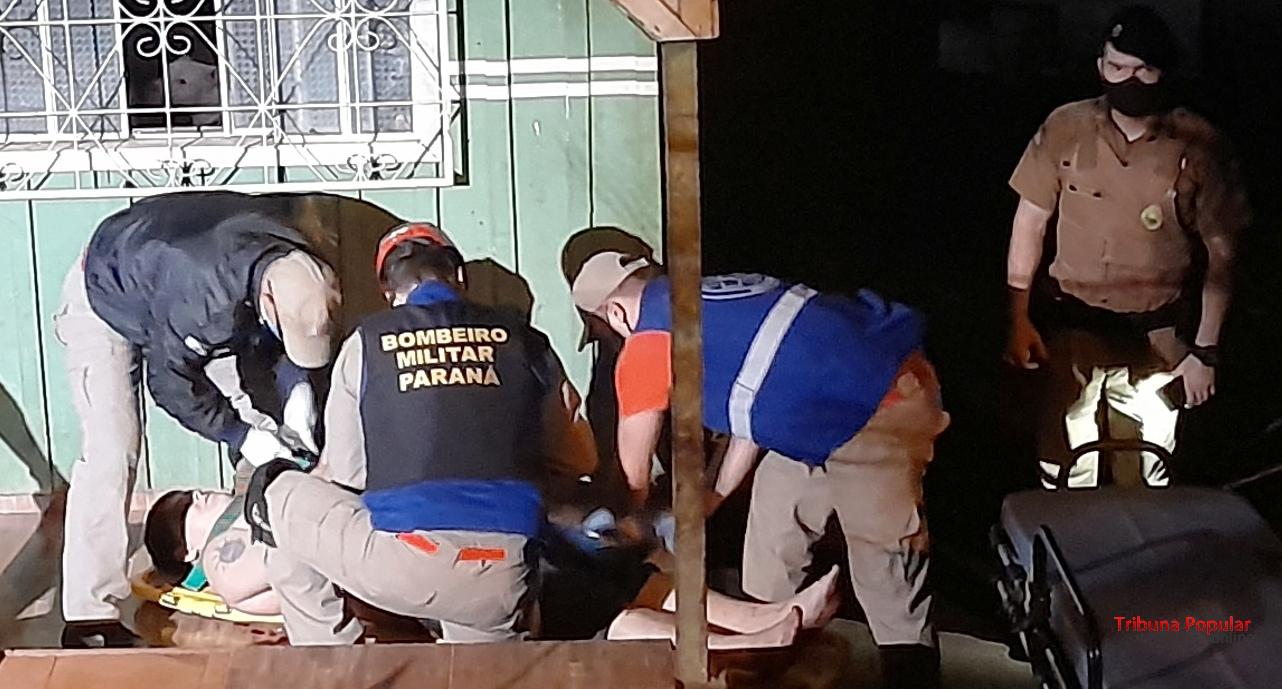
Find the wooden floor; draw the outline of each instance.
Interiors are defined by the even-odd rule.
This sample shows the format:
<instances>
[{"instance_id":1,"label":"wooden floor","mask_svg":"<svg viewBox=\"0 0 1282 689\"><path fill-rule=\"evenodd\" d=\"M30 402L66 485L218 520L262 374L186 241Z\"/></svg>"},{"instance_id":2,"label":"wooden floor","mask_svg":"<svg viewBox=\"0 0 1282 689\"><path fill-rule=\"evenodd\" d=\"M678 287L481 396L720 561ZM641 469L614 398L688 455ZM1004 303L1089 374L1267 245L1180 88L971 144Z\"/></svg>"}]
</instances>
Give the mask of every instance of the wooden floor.
<instances>
[{"instance_id":1,"label":"wooden floor","mask_svg":"<svg viewBox=\"0 0 1282 689\"><path fill-rule=\"evenodd\" d=\"M221 650L158 649L118 651L14 651L0 663L0 686L10 689L133 689L154 686L170 689L284 689L291 686L312 689L546 689L669 689L672 685L672 650L666 642L537 642L467 645L375 645L317 648L255 647Z\"/></svg>"},{"instance_id":2,"label":"wooden floor","mask_svg":"<svg viewBox=\"0 0 1282 689\"><path fill-rule=\"evenodd\" d=\"M45 650L57 645L62 623L57 604L61 514L0 516L0 648L14 649L0 665L0 689L237 689L306 687L360 689L507 687L595 688L671 686L671 646L665 643L636 645L613 642L534 643L470 647L393 644L334 649L295 649L253 646L271 639L253 628L173 613L156 605L129 601L124 612L126 621L152 645L178 647L129 652L67 653ZM763 671L753 676L741 664L725 675L732 689L813 689L831 686L852 689L878 687L877 654L866 625L840 620L786 653L763 653L747 664ZM1031 689L1037 686L1026 665L1009 660L1005 647L963 634L941 633L943 684L947 689ZM374 634L381 642L411 639L413 629L381 624ZM136 567L149 567L145 554L136 554ZM614 683L603 680L617 671L627 674ZM401 675L379 673L391 667Z\"/></svg>"}]
</instances>

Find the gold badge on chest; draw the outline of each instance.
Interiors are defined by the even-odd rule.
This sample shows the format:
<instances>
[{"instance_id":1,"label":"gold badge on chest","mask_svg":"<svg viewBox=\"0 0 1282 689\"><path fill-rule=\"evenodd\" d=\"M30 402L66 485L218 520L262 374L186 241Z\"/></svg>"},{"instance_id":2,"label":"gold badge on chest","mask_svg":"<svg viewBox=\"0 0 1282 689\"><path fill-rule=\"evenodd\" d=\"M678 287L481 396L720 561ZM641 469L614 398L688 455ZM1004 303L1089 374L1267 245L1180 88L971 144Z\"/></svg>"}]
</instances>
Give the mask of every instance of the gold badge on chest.
<instances>
[{"instance_id":1,"label":"gold badge on chest","mask_svg":"<svg viewBox=\"0 0 1282 689\"><path fill-rule=\"evenodd\" d=\"M1163 221L1163 213L1159 205L1155 204L1146 207L1140 214L1140 219L1144 227L1150 231L1156 231L1162 227Z\"/></svg>"}]
</instances>

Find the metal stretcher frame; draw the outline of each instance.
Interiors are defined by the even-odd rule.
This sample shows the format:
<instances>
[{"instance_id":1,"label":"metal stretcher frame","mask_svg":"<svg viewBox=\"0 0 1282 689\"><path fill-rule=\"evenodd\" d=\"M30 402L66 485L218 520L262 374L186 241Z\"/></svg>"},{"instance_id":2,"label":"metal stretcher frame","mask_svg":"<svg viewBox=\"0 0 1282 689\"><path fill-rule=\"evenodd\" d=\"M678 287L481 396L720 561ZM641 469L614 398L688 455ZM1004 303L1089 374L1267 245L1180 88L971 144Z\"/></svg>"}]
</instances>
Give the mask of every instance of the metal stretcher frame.
<instances>
[{"instance_id":1,"label":"metal stretcher frame","mask_svg":"<svg viewBox=\"0 0 1282 689\"><path fill-rule=\"evenodd\" d=\"M1005 612L1029 657L1035 675L1050 689L1103 689L1103 657L1101 635L1093 612L1067 562L1051 528L1043 523L1034 536L1031 575L1018 560L1008 536L998 524L990 533L990 539L1003 567L996 584ZM1083 687L1050 625L1050 597L1056 574L1061 579L1077 613L1082 617L1087 644L1087 686ZM1085 444L1075 449L1072 459L1060 468L1054 482L1058 490L1095 490L1068 488L1068 478L1072 468L1085 455L1097 451L1107 457L1110 463L1116 460L1116 452L1123 451L1149 453L1156 456L1169 473L1173 461L1172 452L1152 443L1138 440L1105 439ZM1282 465L1272 465L1244 478L1222 485L1222 490L1237 491L1246 486L1282 473ZM1282 417L1271 422L1248 448L1257 451L1265 439L1282 430Z\"/></svg>"},{"instance_id":2,"label":"metal stretcher frame","mask_svg":"<svg viewBox=\"0 0 1282 689\"><path fill-rule=\"evenodd\" d=\"M1055 567L1055 571L1064 583L1067 591L1084 625L1087 639L1087 689L1102 689L1102 652L1100 631L1095 617L1065 559L1050 527L1043 525L1039 530L1033 544L1033 574L1030 583L1035 603L1040 607L1044 604L1046 616L1044 621L1049 627L1050 613L1051 573L1047 568L1048 559ZM1063 661L1063 649L1059 648L1059 657Z\"/></svg>"},{"instance_id":3,"label":"metal stretcher frame","mask_svg":"<svg viewBox=\"0 0 1282 689\"><path fill-rule=\"evenodd\" d=\"M1006 577L998 580L998 590L1036 674L1045 686L1053 689L1102 689L1102 645L1100 631L1092 610L1068 566L1051 528L1043 524L1034 538L1031 577L1015 562L1010 544L998 528L994 530L994 544L1003 562ZM1082 621L1087 641L1087 686L1083 688L1059 641L1051 628L1051 593L1055 576L1063 582L1075 609ZM1027 594L1027 608L1023 606L1025 583Z\"/></svg>"},{"instance_id":4,"label":"metal stretcher frame","mask_svg":"<svg viewBox=\"0 0 1282 689\"><path fill-rule=\"evenodd\" d=\"M995 582L1004 613L1017 636L1035 675L1046 689L1083 689L1050 627L1050 585L1045 575L1046 547L1040 533L1035 542L1036 561L1040 560L1040 567L1035 566L1031 577L1026 569L1016 560L1013 547L1005 534L998 525L989 535L1002 563L1002 572ZM1057 553L1056 560L1062 564L1062 554Z\"/></svg>"},{"instance_id":5,"label":"metal stretcher frame","mask_svg":"<svg viewBox=\"0 0 1282 689\"><path fill-rule=\"evenodd\" d=\"M1085 455L1097 452L1108 457L1110 462L1115 461L1117 452L1127 451L1153 454L1157 457L1169 476L1173 462L1173 457L1170 451L1163 447L1148 441L1135 440L1102 439L1084 444L1074 450L1070 462L1061 466L1055 480L1056 490L1069 490L1068 480L1072 469ZM1094 487L1088 487L1080 490L1094 490Z\"/></svg>"},{"instance_id":6,"label":"metal stretcher frame","mask_svg":"<svg viewBox=\"0 0 1282 689\"><path fill-rule=\"evenodd\" d=\"M1103 659L1101 635L1094 613L1071 570L1050 526L1041 524L1034 537L1030 574L1018 561L1008 537L999 525L993 528L990 538L1002 564L1002 572L997 581L998 592L1007 616L1013 624L1036 675L1049 689L1103 689ZM1056 575L1061 582L1082 622L1087 644L1087 682L1084 688L1051 626L1051 595ZM1173 455L1165 448L1147 441L1104 439L1085 444L1075 449L1071 460L1061 466L1055 480L1057 490L1069 490L1068 481L1072 469L1086 454L1099 453L1113 462L1118 451L1150 453L1156 456L1169 474Z\"/></svg>"}]
</instances>

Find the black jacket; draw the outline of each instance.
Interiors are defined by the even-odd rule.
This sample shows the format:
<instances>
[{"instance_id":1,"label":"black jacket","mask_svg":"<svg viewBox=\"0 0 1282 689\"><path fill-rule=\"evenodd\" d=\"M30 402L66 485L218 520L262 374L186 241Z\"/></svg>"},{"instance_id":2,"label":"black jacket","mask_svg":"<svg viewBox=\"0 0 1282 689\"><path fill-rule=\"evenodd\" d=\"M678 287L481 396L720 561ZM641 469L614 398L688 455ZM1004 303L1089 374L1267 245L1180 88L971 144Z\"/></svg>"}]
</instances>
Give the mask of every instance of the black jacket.
<instances>
[{"instance_id":1,"label":"black jacket","mask_svg":"<svg viewBox=\"0 0 1282 689\"><path fill-rule=\"evenodd\" d=\"M209 439L238 445L248 427L204 372L209 360L236 352L261 327L257 313L257 296L263 270L270 261L295 250L308 250L306 240L293 228L291 195L253 196L231 192L196 192L169 194L144 199L102 221L89 243L84 266L88 298L93 310L117 332L142 349L146 361L147 385L156 403L187 428Z\"/></svg>"}]
</instances>

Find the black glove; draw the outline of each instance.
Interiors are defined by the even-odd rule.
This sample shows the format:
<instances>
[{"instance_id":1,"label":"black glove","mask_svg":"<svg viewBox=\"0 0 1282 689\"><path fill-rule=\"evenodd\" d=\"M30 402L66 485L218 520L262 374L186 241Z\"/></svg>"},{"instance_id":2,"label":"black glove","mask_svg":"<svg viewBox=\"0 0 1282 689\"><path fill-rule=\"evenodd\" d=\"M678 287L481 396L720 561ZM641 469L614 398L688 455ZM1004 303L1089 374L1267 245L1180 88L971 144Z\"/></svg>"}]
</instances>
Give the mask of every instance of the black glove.
<instances>
[{"instance_id":1,"label":"black glove","mask_svg":"<svg viewBox=\"0 0 1282 689\"><path fill-rule=\"evenodd\" d=\"M288 471L303 471L302 467L294 460L275 459L257 468L251 477L245 500L245 517L251 529L251 542L261 542L271 547L276 546L271 530L265 492L272 482L282 474Z\"/></svg>"}]
</instances>

